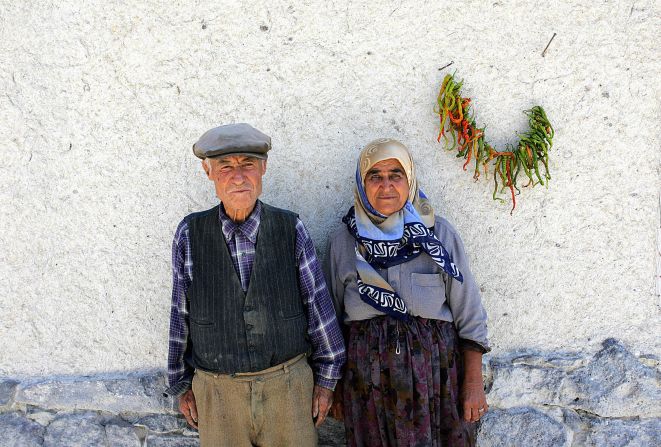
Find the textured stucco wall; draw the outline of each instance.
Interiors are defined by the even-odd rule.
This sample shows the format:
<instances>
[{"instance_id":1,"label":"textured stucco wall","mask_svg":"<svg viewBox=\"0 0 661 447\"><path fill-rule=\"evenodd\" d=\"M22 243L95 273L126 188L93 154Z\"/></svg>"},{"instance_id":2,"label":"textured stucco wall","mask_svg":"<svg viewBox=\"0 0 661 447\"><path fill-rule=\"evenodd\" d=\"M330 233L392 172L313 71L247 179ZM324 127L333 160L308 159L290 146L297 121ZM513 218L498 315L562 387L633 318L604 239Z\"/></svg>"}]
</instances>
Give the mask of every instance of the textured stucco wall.
<instances>
[{"instance_id":1,"label":"textured stucco wall","mask_svg":"<svg viewBox=\"0 0 661 447\"><path fill-rule=\"evenodd\" d=\"M660 327L656 286L659 218L659 51L661 10L655 1L538 2L512 1L421 2L417 1L290 2L280 1L17 2L0 0L0 337L0 375L31 376L161 368L165 365L170 293L170 243L176 224L186 213L214 205L213 193L189 147L202 132L221 123L246 120L272 136L274 145L265 182L264 201L299 211L323 253L328 236L350 204L352 178L357 149L375 137L392 136L410 146L418 162L420 182L438 211L455 223L463 237L488 308L494 353L523 348L596 351L605 338L618 337L637 353L658 353ZM524 190L512 217L507 206L491 201L491 181L474 183L459 161L435 142L437 117L431 111L446 63L461 76L493 143L502 146L525 128L524 108L543 104L556 128L550 189ZM554 31L557 35L544 58L541 53Z\"/></svg>"}]
</instances>

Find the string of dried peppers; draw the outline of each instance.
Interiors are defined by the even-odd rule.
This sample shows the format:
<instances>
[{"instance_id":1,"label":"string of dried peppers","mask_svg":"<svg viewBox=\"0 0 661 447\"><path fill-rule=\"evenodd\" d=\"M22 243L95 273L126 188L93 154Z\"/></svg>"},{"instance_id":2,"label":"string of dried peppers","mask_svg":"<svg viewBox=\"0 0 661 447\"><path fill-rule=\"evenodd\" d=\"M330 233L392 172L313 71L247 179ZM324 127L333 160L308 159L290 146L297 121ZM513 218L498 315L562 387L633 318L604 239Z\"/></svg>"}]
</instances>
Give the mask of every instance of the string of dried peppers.
<instances>
[{"instance_id":1,"label":"string of dried peppers","mask_svg":"<svg viewBox=\"0 0 661 447\"><path fill-rule=\"evenodd\" d=\"M519 136L519 141L515 149L509 144L505 151L498 151L485 141L485 128L477 128L470 98L461 97L461 88L464 80L457 83L453 75L447 74L444 79L437 98L437 104L434 109L440 119L439 142L443 137L448 144L448 150L457 150L457 156L466 160L463 166L464 171L473 159L475 165L473 177L477 181L480 176L480 168L487 176L492 160L494 171L494 183L493 200L505 201L498 196L499 186L501 191L509 188L512 201L512 213L516 206L515 190L520 193L517 183L518 174L523 170L529 181L524 187L537 184L547 185L551 178L548 165L548 152L552 145L554 131L542 107L536 106L524 112L528 116L529 130ZM543 167L544 173L540 175L540 163Z\"/></svg>"}]
</instances>

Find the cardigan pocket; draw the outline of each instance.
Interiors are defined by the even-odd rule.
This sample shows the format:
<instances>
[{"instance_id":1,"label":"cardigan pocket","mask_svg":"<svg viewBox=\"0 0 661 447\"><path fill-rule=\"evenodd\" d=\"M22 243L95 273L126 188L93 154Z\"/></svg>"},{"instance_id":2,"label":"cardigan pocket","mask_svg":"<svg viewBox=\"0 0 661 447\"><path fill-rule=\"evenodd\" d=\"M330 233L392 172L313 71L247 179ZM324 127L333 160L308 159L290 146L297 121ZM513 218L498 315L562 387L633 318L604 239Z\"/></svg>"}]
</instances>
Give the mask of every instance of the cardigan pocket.
<instances>
[{"instance_id":1,"label":"cardigan pocket","mask_svg":"<svg viewBox=\"0 0 661 447\"><path fill-rule=\"evenodd\" d=\"M438 273L425 274L421 273L411 273L411 281L413 286L424 287L442 287L442 282L441 275Z\"/></svg>"},{"instance_id":2,"label":"cardigan pocket","mask_svg":"<svg viewBox=\"0 0 661 447\"><path fill-rule=\"evenodd\" d=\"M411 273L411 294L412 302L410 307L422 316L429 317L439 315L440 310L442 305L445 301L445 287L441 275L438 273L431 274Z\"/></svg>"}]
</instances>

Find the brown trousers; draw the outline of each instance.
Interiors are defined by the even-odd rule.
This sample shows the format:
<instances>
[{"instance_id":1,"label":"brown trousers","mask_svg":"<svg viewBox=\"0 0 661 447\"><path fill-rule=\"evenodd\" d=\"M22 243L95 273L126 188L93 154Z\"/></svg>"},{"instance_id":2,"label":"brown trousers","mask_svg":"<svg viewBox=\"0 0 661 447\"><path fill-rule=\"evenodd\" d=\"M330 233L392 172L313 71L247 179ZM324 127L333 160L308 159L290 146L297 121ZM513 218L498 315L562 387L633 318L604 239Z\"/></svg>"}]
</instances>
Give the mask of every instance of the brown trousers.
<instances>
[{"instance_id":1,"label":"brown trousers","mask_svg":"<svg viewBox=\"0 0 661 447\"><path fill-rule=\"evenodd\" d=\"M268 447L304 447L317 445L317 436L312 417L313 375L305 357L301 355L279 365L256 373L239 373L232 375L215 374L199 370L195 372L192 385L198 412L198 423L201 447L249 447L253 446Z\"/></svg>"}]
</instances>

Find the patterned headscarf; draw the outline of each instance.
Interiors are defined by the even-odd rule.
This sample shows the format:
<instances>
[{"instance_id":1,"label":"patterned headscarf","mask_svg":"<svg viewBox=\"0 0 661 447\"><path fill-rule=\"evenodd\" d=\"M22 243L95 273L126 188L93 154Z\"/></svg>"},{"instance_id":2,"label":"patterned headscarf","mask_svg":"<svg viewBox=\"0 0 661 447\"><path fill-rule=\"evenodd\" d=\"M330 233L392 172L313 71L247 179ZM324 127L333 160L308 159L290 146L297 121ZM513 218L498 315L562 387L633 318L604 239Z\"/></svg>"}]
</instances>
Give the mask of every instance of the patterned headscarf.
<instances>
[{"instance_id":1,"label":"patterned headscarf","mask_svg":"<svg viewBox=\"0 0 661 447\"><path fill-rule=\"evenodd\" d=\"M408 310L403 300L385 280L376 272L374 268L386 268L406 262L425 252L448 274L463 283L462 274L454 264L450 255L433 233L435 219L433 209L423 192L418 188L413 160L407 148L400 142L390 139L379 139L368 144L361 152L356 171L356 183L354 191L355 204L343 219L349 231L356 240L356 263L358 278L358 288L361 299L378 310L400 319L408 319ZM377 163L388 159L395 159L401 164L407 177L409 189L408 199L402 209L388 216L382 215L369 203L365 191L365 175Z\"/></svg>"}]
</instances>

